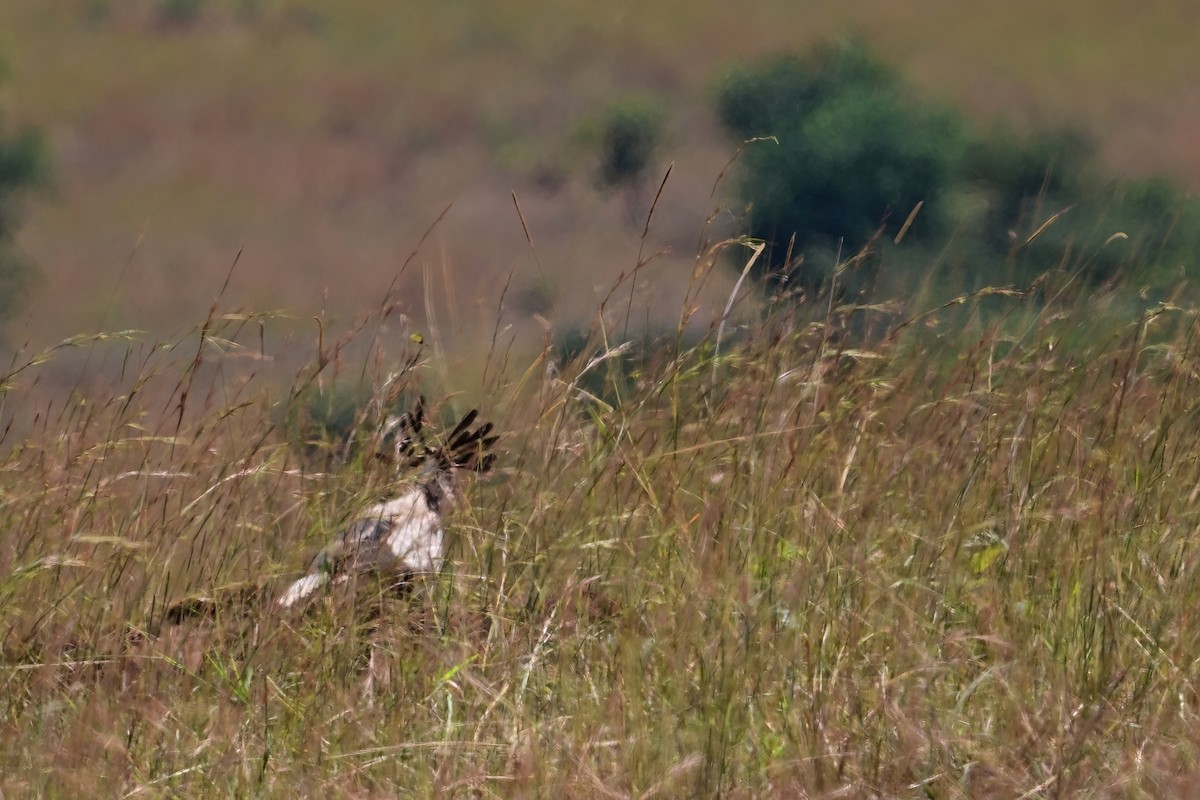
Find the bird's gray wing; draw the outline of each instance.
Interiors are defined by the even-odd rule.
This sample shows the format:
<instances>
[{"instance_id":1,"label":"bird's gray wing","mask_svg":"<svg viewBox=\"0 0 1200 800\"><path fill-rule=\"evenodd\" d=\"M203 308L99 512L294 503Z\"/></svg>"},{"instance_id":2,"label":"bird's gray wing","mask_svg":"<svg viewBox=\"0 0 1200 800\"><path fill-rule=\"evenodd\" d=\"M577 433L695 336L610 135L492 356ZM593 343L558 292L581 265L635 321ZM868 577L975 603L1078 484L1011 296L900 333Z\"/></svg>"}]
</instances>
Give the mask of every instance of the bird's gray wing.
<instances>
[{"instance_id":1,"label":"bird's gray wing","mask_svg":"<svg viewBox=\"0 0 1200 800\"><path fill-rule=\"evenodd\" d=\"M306 575L295 581L279 599L278 604L285 608L293 606L329 582L331 577L349 571L363 571L373 569L395 558L386 544L391 526L381 518L367 518L354 521L327 547L314 558Z\"/></svg>"},{"instance_id":2,"label":"bird's gray wing","mask_svg":"<svg viewBox=\"0 0 1200 800\"><path fill-rule=\"evenodd\" d=\"M381 518L367 518L354 521L336 537L334 541L314 559L309 571L313 572L320 571L330 573L338 572L349 566L356 569L368 569L376 565L386 549L384 545L391 528L390 522Z\"/></svg>"}]
</instances>

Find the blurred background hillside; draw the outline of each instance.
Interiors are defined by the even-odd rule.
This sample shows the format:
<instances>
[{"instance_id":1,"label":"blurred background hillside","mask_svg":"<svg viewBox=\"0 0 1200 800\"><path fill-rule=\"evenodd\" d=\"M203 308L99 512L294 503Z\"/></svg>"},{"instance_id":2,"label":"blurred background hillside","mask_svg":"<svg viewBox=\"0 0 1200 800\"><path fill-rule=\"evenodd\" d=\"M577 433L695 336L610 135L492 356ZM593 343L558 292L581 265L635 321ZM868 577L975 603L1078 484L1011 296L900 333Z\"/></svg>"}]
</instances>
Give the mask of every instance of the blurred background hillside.
<instances>
[{"instance_id":1,"label":"blurred background hillside","mask_svg":"<svg viewBox=\"0 0 1200 800\"><path fill-rule=\"evenodd\" d=\"M1016 127L1076 125L1093 135L1101 163L1120 175L1166 172L1186 188L1200 187L1200 78L1194 58L1200 7L1182 0L1042 3L858 2L635 3L319 0L42 0L0 4L0 49L9 73L0 96L0 117L8 129L37 128L45 135L50 187L28 201L16 241L39 275L7 327L10 341L45 344L79 332L134 327L168 335L201 322L240 251L222 306L285 310L301 321L320 314L341 325L390 296L419 321L428 301L444 309L447 329L494 318L505 284L509 322L584 320L619 277L650 253L663 253L639 276L637 307L675 320L699 249L738 231L741 212L722 173L739 146L717 121L716 87L735 65L847 35L866 41L930 101L957 106L982 128L1003 120ZM661 132L636 180L606 187L597 133L621 104L654 109ZM642 243L645 214L668 165L675 164ZM713 303L727 295L733 270L709 287ZM513 203L514 192L521 205L532 249Z\"/></svg>"}]
</instances>

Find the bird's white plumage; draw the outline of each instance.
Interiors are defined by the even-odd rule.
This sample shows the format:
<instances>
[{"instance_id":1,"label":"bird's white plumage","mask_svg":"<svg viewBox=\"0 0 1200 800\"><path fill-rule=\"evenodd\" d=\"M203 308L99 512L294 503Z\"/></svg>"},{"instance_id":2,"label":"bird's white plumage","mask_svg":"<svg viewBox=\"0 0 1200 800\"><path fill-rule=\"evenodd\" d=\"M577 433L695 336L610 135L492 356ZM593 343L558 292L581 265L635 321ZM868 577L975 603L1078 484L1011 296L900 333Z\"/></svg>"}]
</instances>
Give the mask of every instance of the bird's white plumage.
<instances>
[{"instance_id":1,"label":"bird's white plumage","mask_svg":"<svg viewBox=\"0 0 1200 800\"><path fill-rule=\"evenodd\" d=\"M444 535L441 519L446 504L440 504L437 509L431 508L425 490L414 489L401 497L375 505L366 511L364 518L387 520L390 527L385 542L401 572L437 572L441 568L444 557Z\"/></svg>"},{"instance_id":2,"label":"bird's white plumage","mask_svg":"<svg viewBox=\"0 0 1200 800\"><path fill-rule=\"evenodd\" d=\"M494 456L486 452L497 440L490 423L471 430L477 411L468 412L450 434L444 445L432 446L420 443L423 417L423 398L414 410L394 425L403 434L397 445L396 460L421 469L415 483L396 497L365 508L313 561L306 575L292 583L278 600L279 607L290 608L329 583L343 583L356 573L371 572L402 578L416 574L438 572L444 563L446 545L442 519L457 505L457 473L465 471L481 473L489 469Z\"/></svg>"},{"instance_id":3,"label":"bird's white plumage","mask_svg":"<svg viewBox=\"0 0 1200 800\"><path fill-rule=\"evenodd\" d=\"M309 596L328 582L329 578L328 574L324 572L318 572L306 575L292 583L286 591L280 598L278 602L280 606L287 608Z\"/></svg>"},{"instance_id":4,"label":"bird's white plumage","mask_svg":"<svg viewBox=\"0 0 1200 800\"><path fill-rule=\"evenodd\" d=\"M445 557L445 538L441 516L455 505L451 474L443 474L432 483L412 487L398 497L368 507L314 560L309 573L292 583L277 601L282 608L290 608L329 583L333 568L338 568L337 583L344 581L349 573L371 571L386 575L402 576L440 571Z\"/></svg>"}]
</instances>

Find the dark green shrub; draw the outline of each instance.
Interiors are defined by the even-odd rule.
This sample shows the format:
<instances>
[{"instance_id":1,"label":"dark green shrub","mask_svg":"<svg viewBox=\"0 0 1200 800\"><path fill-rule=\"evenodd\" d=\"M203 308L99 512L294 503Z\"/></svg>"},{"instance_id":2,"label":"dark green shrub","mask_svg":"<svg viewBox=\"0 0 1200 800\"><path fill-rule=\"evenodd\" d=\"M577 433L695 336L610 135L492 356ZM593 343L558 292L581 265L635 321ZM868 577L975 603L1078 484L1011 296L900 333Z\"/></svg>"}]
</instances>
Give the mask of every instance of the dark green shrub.
<instances>
[{"instance_id":1,"label":"dark green shrub","mask_svg":"<svg viewBox=\"0 0 1200 800\"><path fill-rule=\"evenodd\" d=\"M1062 267L1096 281L1106 281L1130 272L1164 285L1184 277L1200 252L1200 215L1176 184L1162 176L1140 179L1113 179L1100 168L1091 139L1077 130L1064 129L1019 136L1004 128L974 143L965 162L963 179L984 201L984 213L975 234L990 251L1007 256L1016 268L1011 277L1024 283L1051 269Z\"/></svg>"},{"instance_id":2,"label":"dark green shrub","mask_svg":"<svg viewBox=\"0 0 1200 800\"><path fill-rule=\"evenodd\" d=\"M24 256L17 248L14 239L20 221L23 202L32 188L47 180L49 160L43 140L39 134L29 131L6 133L0 128L0 320L7 318L15 311L28 288L34 272Z\"/></svg>"},{"instance_id":3,"label":"dark green shrub","mask_svg":"<svg viewBox=\"0 0 1200 800\"><path fill-rule=\"evenodd\" d=\"M1194 274L1200 251L1200 210L1175 183L1161 177L1113 180L1080 193L1063 217L1032 244L1030 257L1034 269L1059 257L1069 249L1077 254L1074 261L1081 272L1095 282L1128 277L1141 286L1154 286L1167 289Z\"/></svg>"},{"instance_id":4,"label":"dark green shrub","mask_svg":"<svg viewBox=\"0 0 1200 800\"><path fill-rule=\"evenodd\" d=\"M1192 274L1200 252L1200 210L1168 179L1115 179L1101 168L1089 136L1069 128L1020 134L1002 126L984 135L971 135L961 115L917 98L896 73L858 43L820 47L804 58L788 56L731 72L721 84L716 109L726 129L745 142L737 187L747 208L746 233L769 244L759 277L804 290L827 286L841 253L838 292L857 295L873 292L968 291L990 284L1028 285L1051 269L1083 277L1094 283L1122 278L1166 290ZM903 228L903 244L893 243Z\"/></svg>"},{"instance_id":5,"label":"dark green shrub","mask_svg":"<svg viewBox=\"0 0 1200 800\"><path fill-rule=\"evenodd\" d=\"M608 109L599 126L599 152L600 158L598 179L602 187L636 186L642 182L661 140L664 118L660 106L651 100L639 98L629 98L616 103Z\"/></svg>"},{"instance_id":6,"label":"dark green shrub","mask_svg":"<svg viewBox=\"0 0 1200 800\"><path fill-rule=\"evenodd\" d=\"M1064 129L1021 136L1006 128L999 128L991 136L979 138L973 142L964 161L963 179L978 190L987 201L982 233L990 246L1001 252L1009 248L1014 238L1027 238L1044 222L1046 217L1080 199L1090 176L1095 173L1094 146L1090 139L1078 130Z\"/></svg>"},{"instance_id":7,"label":"dark green shrub","mask_svg":"<svg viewBox=\"0 0 1200 800\"><path fill-rule=\"evenodd\" d=\"M205 0L157 0L157 10L161 21L166 25L185 26L195 22L204 10Z\"/></svg>"},{"instance_id":8,"label":"dark green shrub","mask_svg":"<svg viewBox=\"0 0 1200 800\"><path fill-rule=\"evenodd\" d=\"M792 274L783 260L793 241L798 254L814 248L855 252L880 231L894 236L919 202L923 205L906 236L926 239L945 230L947 218L943 195L957 175L966 145L964 126L954 113L916 99L894 72L857 43L822 47L806 58L783 57L763 66L733 71L720 88L717 111L725 127L743 139L773 137L773 141L755 141L742 153L740 193L749 205L748 234L771 243L764 268L776 278L812 277Z\"/></svg>"},{"instance_id":9,"label":"dark green shrub","mask_svg":"<svg viewBox=\"0 0 1200 800\"><path fill-rule=\"evenodd\" d=\"M900 84L897 74L860 44L848 43L836 46L823 46L811 57L804 59L792 56L782 56L755 67L740 67L731 71L722 85L718 99L718 113L723 124L733 132L746 139L769 134L763 131L790 129L795 126L798 116L843 93L847 87L871 87L881 90L899 90Z\"/></svg>"}]
</instances>

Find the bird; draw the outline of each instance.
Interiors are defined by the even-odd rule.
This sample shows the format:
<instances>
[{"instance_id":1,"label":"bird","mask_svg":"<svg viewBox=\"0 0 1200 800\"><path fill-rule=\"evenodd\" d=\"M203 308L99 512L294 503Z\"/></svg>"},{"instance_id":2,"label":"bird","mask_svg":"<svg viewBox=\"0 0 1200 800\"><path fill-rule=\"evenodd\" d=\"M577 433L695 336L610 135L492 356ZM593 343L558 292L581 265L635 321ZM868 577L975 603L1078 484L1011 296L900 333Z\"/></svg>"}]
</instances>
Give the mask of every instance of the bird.
<instances>
[{"instance_id":1,"label":"bird","mask_svg":"<svg viewBox=\"0 0 1200 800\"><path fill-rule=\"evenodd\" d=\"M385 434L395 436L393 462L398 470L415 469L415 477L399 495L362 509L328 546L318 553L303 576L291 583L276 602L281 609L292 609L326 585L344 583L361 574L373 574L405 582L415 575L440 571L445 559L444 519L459 504L458 487L460 473L485 473L492 468L496 454L490 451L499 439L490 421L472 429L479 415L476 408L466 413L442 443L429 443L424 430L424 397L419 398L413 410L387 423Z\"/></svg>"}]
</instances>

